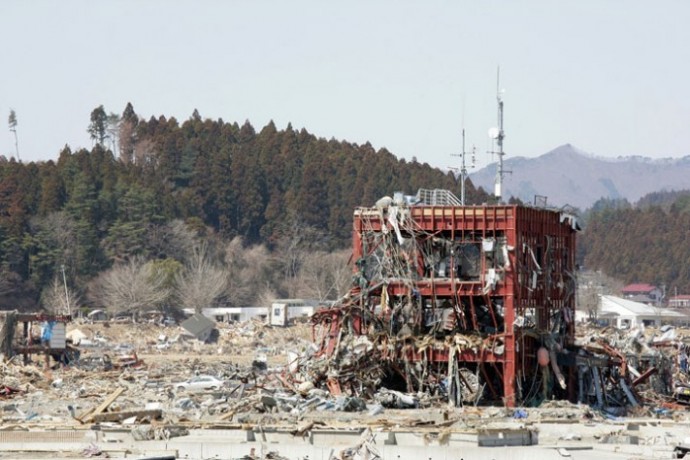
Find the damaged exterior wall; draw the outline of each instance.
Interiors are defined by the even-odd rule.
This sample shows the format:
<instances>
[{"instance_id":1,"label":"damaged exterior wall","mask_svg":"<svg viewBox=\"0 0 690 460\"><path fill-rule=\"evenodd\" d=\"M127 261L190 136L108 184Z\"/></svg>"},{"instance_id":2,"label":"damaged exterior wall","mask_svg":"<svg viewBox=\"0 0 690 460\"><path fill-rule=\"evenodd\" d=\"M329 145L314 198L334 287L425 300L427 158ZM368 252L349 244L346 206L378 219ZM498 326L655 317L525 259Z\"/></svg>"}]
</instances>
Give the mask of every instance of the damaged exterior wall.
<instances>
[{"instance_id":1,"label":"damaged exterior wall","mask_svg":"<svg viewBox=\"0 0 690 460\"><path fill-rule=\"evenodd\" d=\"M573 344L576 279L574 268L576 224L573 217L558 211L510 205L459 206L409 205L401 200L384 199L372 208L355 209L353 233L354 287L340 305L317 313L313 319L319 355L329 359L329 367L324 376L332 392L369 394L382 386L408 391L424 391L459 405L465 403L522 404L533 398L576 397L565 389L574 387L574 362L564 371L558 365L559 354Z\"/></svg>"}]
</instances>

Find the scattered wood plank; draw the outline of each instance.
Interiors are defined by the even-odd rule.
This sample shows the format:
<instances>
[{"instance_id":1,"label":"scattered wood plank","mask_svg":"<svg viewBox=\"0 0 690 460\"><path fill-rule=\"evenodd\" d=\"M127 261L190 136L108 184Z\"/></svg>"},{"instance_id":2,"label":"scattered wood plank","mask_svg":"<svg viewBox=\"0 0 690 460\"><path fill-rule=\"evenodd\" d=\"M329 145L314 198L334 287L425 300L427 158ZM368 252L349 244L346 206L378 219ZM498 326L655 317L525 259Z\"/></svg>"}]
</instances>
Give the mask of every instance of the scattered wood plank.
<instances>
[{"instance_id":1,"label":"scattered wood plank","mask_svg":"<svg viewBox=\"0 0 690 460\"><path fill-rule=\"evenodd\" d=\"M139 420L145 419L154 420L162 417L162 409L153 409L151 410L138 410L114 412L108 412L93 415L93 420L98 423L103 422L120 422L131 417L135 417Z\"/></svg>"},{"instance_id":2,"label":"scattered wood plank","mask_svg":"<svg viewBox=\"0 0 690 460\"><path fill-rule=\"evenodd\" d=\"M119 387L112 393L98 406L95 409L87 411L75 418L79 421L83 423L88 423L94 420L94 416L98 415L105 411L125 390L123 387Z\"/></svg>"},{"instance_id":3,"label":"scattered wood plank","mask_svg":"<svg viewBox=\"0 0 690 460\"><path fill-rule=\"evenodd\" d=\"M219 416L219 420L224 421L232 419L235 413L235 411L231 411L233 410L227 412L220 417Z\"/></svg>"}]
</instances>

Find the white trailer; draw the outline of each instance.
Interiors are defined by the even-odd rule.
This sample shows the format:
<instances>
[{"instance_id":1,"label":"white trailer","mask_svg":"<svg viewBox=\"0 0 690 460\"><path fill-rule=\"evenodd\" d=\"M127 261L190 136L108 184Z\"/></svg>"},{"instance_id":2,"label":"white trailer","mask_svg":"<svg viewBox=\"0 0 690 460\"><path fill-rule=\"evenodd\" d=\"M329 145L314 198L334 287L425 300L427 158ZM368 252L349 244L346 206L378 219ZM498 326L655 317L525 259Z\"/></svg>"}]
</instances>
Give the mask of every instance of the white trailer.
<instances>
[{"instance_id":1,"label":"white trailer","mask_svg":"<svg viewBox=\"0 0 690 460\"><path fill-rule=\"evenodd\" d=\"M314 312L319 302L315 300L295 299L277 299L273 301L269 310L269 324L273 326L287 326L296 319L301 318L309 318Z\"/></svg>"}]
</instances>

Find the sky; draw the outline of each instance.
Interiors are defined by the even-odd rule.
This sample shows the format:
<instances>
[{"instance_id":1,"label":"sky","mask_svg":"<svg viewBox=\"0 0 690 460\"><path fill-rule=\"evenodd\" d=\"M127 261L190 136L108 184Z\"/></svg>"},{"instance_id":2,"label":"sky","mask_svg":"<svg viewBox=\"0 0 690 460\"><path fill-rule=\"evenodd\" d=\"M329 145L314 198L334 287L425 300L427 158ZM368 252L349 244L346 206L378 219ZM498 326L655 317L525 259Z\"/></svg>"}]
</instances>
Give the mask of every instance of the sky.
<instances>
[{"instance_id":1,"label":"sky","mask_svg":"<svg viewBox=\"0 0 690 460\"><path fill-rule=\"evenodd\" d=\"M139 117L173 116L182 123L197 109L202 117L241 123L248 120L258 131L272 119L280 130L290 123L315 135L386 149L400 158L413 159L441 168L459 165L464 127L467 151L476 146L477 168L494 160L488 129L497 125L497 76L499 67L504 110L505 149L507 156L537 157L567 142L591 154L606 157L638 155L656 158L690 156L690 2L683 0L597 0L559 1L548 0L360 1L211 1L207 0L51 1L4 0L0 2L0 155L15 156L15 141L7 122L11 108L16 112L21 161L55 160L65 144L74 149L93 146L86 130L92 110L100 105L120 115L130 101Z\"/></svg>"}]
</instances>

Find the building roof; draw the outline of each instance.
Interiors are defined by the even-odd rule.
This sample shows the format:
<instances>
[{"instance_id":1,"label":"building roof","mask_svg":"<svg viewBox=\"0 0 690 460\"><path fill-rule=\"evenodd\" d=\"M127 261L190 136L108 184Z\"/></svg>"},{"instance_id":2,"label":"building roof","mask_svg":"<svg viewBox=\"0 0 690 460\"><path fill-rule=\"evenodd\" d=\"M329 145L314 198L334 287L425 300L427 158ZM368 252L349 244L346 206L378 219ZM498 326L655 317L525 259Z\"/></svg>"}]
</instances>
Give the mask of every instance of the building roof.
<instances>
[{"instance_id":1,"label":"building roof","mask_svg":"<svg viewBox=\"0 0 690 460\"><path fill-rule=\"evenodd\" d=\"M194 336L197 337L209 328L213 328L215 325L215 323L200 313L196 313L191 317L181 323L180 326L188 332Z\"/></svg>"},{"instance_id":2,"label":"building roof","mask_svg":"<svg viewBox=\"0 0 690 460\"><path fill-rule=\"evenodd\" d=\"M607 296L603 295L601 298L601 306L600 311L603 313L614 313L620 316L631 316L661 318L681 318L686 316L681 313L673 310L658 308L638 302L613 296Z\"/></svg>"},{"instance_id":3,"label":"building roof","mask_svg":"<svg viewBox=\"0 0 690 460\"><path fill-rule=\"evenodd\" d=\"M656 300L649 296L650 295L642 294L637 294L629 297L628 296L628 300L629 300L640 303L651 304L656 303Z\"/></svg>"},{"instance_id":4,"label":"building roof","mask_svg":"<svg viewBox=\"0 0 690 460\"><path fill-rule=\"evenodd\" d=\"M271 304L295 304L307 306L316 306L321 302L317 299L274 299Z\"/></svg>"},{"instance_id":5,"label":"building roof","mask_svg":"<svg viewBox=\"0 0 690 460\"><path fill-rule=\"evenodd\" d=\"M622 292L650 292L658 288L650 284L644 283L636 283L625 286L622 290Z\"/></svg>"}]
</instances>

